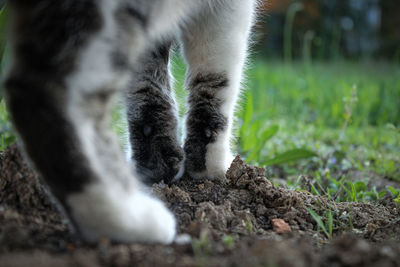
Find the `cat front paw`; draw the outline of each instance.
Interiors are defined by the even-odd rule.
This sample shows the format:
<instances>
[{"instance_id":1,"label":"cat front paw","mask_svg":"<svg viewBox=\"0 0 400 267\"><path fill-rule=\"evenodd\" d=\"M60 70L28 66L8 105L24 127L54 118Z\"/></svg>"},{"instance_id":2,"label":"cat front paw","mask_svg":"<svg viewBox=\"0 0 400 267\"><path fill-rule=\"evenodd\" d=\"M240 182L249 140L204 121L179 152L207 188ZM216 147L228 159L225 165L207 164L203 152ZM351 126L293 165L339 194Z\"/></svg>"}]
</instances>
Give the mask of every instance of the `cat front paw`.
<instances>
[{"instance_id":1,"label":"cat front paw","mask_svg":"<svg viewBox=\"0 0 400 267\"><path fill-rule=\"evenodd\" d=\"M138 191L131 193L126 188L110 187L102 185L90 185L81 193L72 195L67 198L67 203L70 208L71 215L78 228L85 239L90 242L95 242L102 238L109 238L112 240L120 242L134 242L157 243L168 244L172 242L176 234L176 222L174 217L161 201L142 192Z\"/></svg>"},{"instance_id":2,"label":"cat front paw","mask_svg":"<svg viewBox=\"0 0 400 267\"><path fill-rule=\"evenodd\" d=\"M185 162L185 171L188 175L194 179L207 179L217 181L225 181L225 175L232 162L234 157L232 155L229 150L229 147L223 144L217 143L211 143L206 146L203 153L197 153L203 149L195 149L191 150L187 149L187 152Z\"/></svg>"},{"instance_id":3,"label":"cat front paw","mask_svg":"<svg viewBox=\"0 0 400 267\"><path fill-rule=\"evenodd\" d=\"M176 143L176 141L169 138L154 138L150 144L139 152L134 153L133 158L137 173L141 179L141 181L149 185L163 181L168 184L173 180L175 176L180 175L183 171L184 167L183 163L184 157L183 149Z\"/></svg>"}]
</instances>

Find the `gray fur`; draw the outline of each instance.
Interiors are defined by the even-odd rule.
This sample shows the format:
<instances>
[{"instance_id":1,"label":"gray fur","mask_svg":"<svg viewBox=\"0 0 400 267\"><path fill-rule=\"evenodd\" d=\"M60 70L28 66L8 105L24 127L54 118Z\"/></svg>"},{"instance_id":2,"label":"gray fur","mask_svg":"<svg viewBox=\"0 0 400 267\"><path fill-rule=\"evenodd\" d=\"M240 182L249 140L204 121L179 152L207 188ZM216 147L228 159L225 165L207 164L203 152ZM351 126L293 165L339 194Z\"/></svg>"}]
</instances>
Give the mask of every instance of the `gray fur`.
<instances>
[{"instance_id":1,"label":"gray fur","mask_svg":"<svg viewBox=\"0 0 400 267\"><path fill-rule=\"evenodd\" d=\"M132 157L136 165L137 171L145 183L153 183L162 180L168 183L178 173L182 166L183 162L183 151L178 142L177 133L177 124L176 109L171 90L168 67L170 43L166 43L146 53L139 61L139 70L135 70L126 95L128 124L130 136L130 141L133 153Z\"/></svg>"},{"instance_id":2,"label":"gray fur","mask_svg":"<svg viewBox=\"0 0 400 267\"><path fill-rule=\"evenodd\" d=\"M186 122L186 129L187 133L184 148L186 158L185 163L185 169L187 173L195 172L198 173L206 170L206 161L207 145L216 141L216 137L218 133L226 128L227 124L227 119L220 111L220 106L223 99L219 99L216 95L218 91L224 88L228 85L228 80L225 74L219 74L211 73L209 74L200 74L190 80L189 87L189 110Z\"/></svg>"}]
</instances>

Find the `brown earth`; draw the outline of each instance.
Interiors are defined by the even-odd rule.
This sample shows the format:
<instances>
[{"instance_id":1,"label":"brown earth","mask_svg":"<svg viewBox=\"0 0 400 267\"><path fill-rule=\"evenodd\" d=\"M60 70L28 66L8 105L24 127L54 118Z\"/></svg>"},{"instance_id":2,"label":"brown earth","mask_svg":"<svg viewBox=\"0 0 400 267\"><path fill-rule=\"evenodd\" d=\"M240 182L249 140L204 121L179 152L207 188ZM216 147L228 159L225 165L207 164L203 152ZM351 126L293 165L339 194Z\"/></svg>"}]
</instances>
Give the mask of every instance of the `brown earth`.
<instances>
[{"instance_id":1,"label":"brown earth","mask_svg":"<svg viewBox=\"0 0 400 267\"><path fill-rule=\"evenodd\" d=\"M274 186L264 175L264 169L247 165L237 157L228 171L226 183L217 183L207 180L194 182L186 179L170 186L161 183L153 185L153 192L166 202L179 221L179 241L169 246L136 244L116 244L105 239L94 245L88 245L78 239L73 233L67 219L58 210L38 178L23 160L15 145L4 152L0 152L0 266L209 266L400 266L400 209L389 196L379 203L335 203L322 197ZM333 215L333 234L331 239L319 229L310 213L311 208L325 220L330 209Z\"/></svg>"}]
</instances>

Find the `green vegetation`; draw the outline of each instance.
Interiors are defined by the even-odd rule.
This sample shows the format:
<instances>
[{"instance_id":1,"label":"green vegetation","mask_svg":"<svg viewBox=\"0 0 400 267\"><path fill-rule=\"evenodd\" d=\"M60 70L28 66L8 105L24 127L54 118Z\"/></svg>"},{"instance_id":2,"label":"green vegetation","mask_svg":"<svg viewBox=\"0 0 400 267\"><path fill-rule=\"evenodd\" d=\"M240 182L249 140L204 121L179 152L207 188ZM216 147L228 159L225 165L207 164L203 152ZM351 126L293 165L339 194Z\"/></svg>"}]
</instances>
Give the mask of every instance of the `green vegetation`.
<instances>
[{"instance_id":1,"label":"green vegetation","mask_svg":"<svg viewBox=\"0 0 400 267\"><path fill-rule=\"evenodd\" d=\"M3 98L2 85L0 85L0 151L4 150L7 147L16 141L16 136L11 127L10 119L8 114L6 108L5 102ZM6 61L7 53L6 44L7 42L6 37L6 33L8 14L7 10L4 5L0 10L0 77L3 77Z\"/></svg>"},{"instance_id":2,"label":"green vegetation","mask_svg":"<svg viewBox=\"0 0 400 267\"><path fill-rule=\"evenodd\" d=\"M377 188L376 184L382 184L379 180L400 182L400 69L395 65L368 62L362 63L345 62L304 64L300 62L294 63L290 66L281 62L268 62L252 60L256 62L247 71L247 89L243 94L241 107L237 112L238 120L236 133L238 137L236 149L249 163L267 167L267 173L270 178L286 178L286 186L299 190L306 190L338 202L345 201L355 202L376 201L389 194L396 196L389 187L381 186ZM186 92L182 90L185 68L181 58L174 57L173 70L181 118L186 111L182 100L186 98Z\"/></svg>"},{"instance_id":3,"label":"green vegetation","mask_svg":"<svg viewBox=\"0 0 400 267\"><path fill-rule=\"evenodd\" d=\"M231 249L233 249L234 248L237 237L236 237L232 235L224 235L222 238L222 243L227 247Z\"/></svg>"},{"instance_id":4,"label":"green vegetation","mask_svg":"<svg viewBox=\"0 0 400 267\"><path fill-rule=\"evenodd\" d=\"M15 134L12 129L9 116L6 107L5 103L3 99L0 99L0 151L4 150L7 147L12 144L16 141L16 137Z\"/></svg>"},{"instance_id":5,"label":"green vegetation","mask_svg":"<svg viewBox=\"0 0 400 267\"><path fill-rule=\"evenodd\" d=\"M239 149L251 163L268 163L273 156L288 150L304 148L319 155L310 159L284 164L279 167L288 177L289 185L296 186L295 182L299 174L306 174L312 178L312 183L326 190L322 194L335 195L340 188L341 192L335 197L341 201L362 201L378 199L384 195L367 186L371 178L385 178L400 182L400 136L398 130L400 122L400 71L398 67L381 63L373 65L370 63L360 64L341 62L331 64L317 63L310 69L299 63L291 67L278 63L258 62L248 73L248 92L246 97L250 100L239 113L240 123L245 126L248 109L252 111L252 126L240 129ZM258 139L253 142L262 145L256 157L243 144L250 142L249 138ZM263 132L270 127L279 128L272 138ZM361 178L356 181L349 177L349 173L357 173ZM275 176L274 169L269 168L270 176ZM343 177L343 183L339 181ZM346 197L351 195L353 199Z\"/></svg>"},{"instance_id":6,"label":"green vegetation","mask_svg":"<svg viewBox=\"0 0 400 267\"><path fill-rule=\"evenodd\" d=\"M195 257L200 261L204 260L207 256L211 255L212 249L212 244L208 233L206 232L202 232L199 239L193 239L191 244Z\"/></svg>"},{"instance_id":7,"label":"green vegetation","mask_svg":"<svg viewBox=\"0 0 400 267\"><path fill-rule=\"evenodd\" d=\"M332 238L333 228L333 218L331 210L328 210L326 220L325 219L326 222L324 223L322 218L314 211L312 209L308 209L308 211L313 218L316 222L319 229L321 229L328 239L330 239Z\"/></svg>"},{"instance_id":8,"label":"green vegetation","mask_svg":"<svg viewBox=\"0 0 400 267\"><path fill-rule=\"evenodd\" d=\"M262 115L266 118L282 119L294 121L302 121L320 127L331 127L338 128L343 125L346 113L345 100L352 96L352 91L356 90L357 103L354 108L351 120L351 125L356 127L367 126L384 126L389 123L396 125L400 123L400 69L392 65L371 62L359 63L344 62L330 63L316 63L309 69L301 63L296 64L292 67L273 62L258 61L248 72L248 86L252 95L255 115Z\"/></svg>"}]
</instances>

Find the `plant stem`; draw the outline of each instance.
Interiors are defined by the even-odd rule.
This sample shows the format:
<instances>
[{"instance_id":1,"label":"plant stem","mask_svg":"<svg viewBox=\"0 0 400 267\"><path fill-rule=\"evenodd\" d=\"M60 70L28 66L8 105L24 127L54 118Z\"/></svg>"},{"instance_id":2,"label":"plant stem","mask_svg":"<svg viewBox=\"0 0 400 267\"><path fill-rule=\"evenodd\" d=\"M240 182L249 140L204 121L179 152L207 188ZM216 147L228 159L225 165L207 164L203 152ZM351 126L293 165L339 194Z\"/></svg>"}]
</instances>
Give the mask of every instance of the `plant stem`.
<instances>
[{"instance_id":1,"label":"plant stem","mask_svg":"<svg viewBox=\"0 0 400 267\"><path fill-rule=\"evenodd\" d=\"M304 8L303 4L298 2L294 2L296 3L291 4L288 9L286 15L286 19L284 31L284 54L285 62L289 65L291 64L292 58L292 38L293 24L296 13L300 11Z\"/></svg>"}]
</instances>

